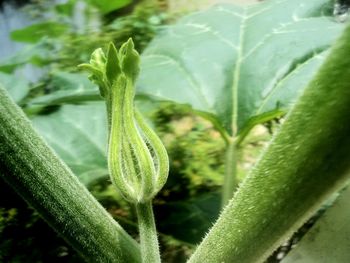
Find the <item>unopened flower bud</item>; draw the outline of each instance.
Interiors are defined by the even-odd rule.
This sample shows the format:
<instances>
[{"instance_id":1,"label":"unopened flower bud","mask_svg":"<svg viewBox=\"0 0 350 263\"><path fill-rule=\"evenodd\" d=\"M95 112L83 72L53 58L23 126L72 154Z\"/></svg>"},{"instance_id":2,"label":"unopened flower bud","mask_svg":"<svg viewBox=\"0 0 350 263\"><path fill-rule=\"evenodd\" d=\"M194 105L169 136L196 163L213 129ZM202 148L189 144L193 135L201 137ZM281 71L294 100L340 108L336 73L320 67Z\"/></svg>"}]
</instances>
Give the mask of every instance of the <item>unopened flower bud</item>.
<instances>
[{"instance_id":1,"label":"unopened flower bud","mask_svg":"<svg viewBox=\"0 0 350 263\"><path fill-rule=\"evenodd\" d=\"M168 175L169 165L168 157L164 146L157 135L153 131L146 123L139 112L134 108L135 82L139 72L139 55L135 49L132 40L130 39L124 43L118 52L112 43L109 46L107 57L100 48L94 52L89 64L84 64L80 67L87 69L91 74L90 78L99 86L101 95L105 98L107 107L109 126L108 162L110 174L112 181L127 200L134 203L146 202L152 199L159 191L165 183Z\"/></svg>"}]
</instances>

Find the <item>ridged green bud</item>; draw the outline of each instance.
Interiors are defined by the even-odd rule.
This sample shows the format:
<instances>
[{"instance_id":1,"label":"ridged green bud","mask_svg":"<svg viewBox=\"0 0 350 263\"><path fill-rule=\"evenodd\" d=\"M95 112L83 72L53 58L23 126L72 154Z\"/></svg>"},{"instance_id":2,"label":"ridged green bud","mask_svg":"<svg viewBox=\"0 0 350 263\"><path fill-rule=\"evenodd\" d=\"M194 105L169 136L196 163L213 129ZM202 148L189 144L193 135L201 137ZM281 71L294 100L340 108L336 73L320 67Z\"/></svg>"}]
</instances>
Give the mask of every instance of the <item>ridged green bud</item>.
<instances>
[{"instance_id":1,"label":"ridged green bud","mask_svg":"<svg viewBox=\"0 0 350 263\"><path fill-rule=\"evenodd\" d=\"M125 42L118 52L112 42L109 46L107 56L103 53L102 49L98 49L93 53L89 64L80 65L80 67L87 70L91 73L90 79L98 85L100 90L101 95L106 101L109 124L108 162L110 174L113 183L119 190L125 199L134 203L141 203L149 201L156 195L166 182L169 168L169 163L166 150L159 138L147 124L134 106L135 86L135 82L139 73L139 66L140 58L131 39Z\"/></svg>"}]
</instances>

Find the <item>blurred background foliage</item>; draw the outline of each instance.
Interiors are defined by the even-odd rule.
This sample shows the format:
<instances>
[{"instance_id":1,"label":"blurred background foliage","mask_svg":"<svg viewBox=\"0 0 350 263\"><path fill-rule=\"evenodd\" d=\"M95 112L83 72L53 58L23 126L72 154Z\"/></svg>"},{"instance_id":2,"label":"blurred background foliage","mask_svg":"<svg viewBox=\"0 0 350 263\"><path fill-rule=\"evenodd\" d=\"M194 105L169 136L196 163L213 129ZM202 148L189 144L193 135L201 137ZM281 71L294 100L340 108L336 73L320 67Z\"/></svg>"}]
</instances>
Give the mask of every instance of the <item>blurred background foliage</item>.
<instances>
[{"instance_id":1,"label":"blurred background foliage","mask_svg":"<svg viewBox=\"0 0 350 263\"><path fill-rule=\"evenodd\" d=\"M137 50L141 53L154 36L169 24L196 7L203 7L203 2L190 1L190 5L161 0L138 1L126 0L111 1L107 0L72 0L62 1L34 0L30 1L2 1L0 12L1 43L0 64L0 83L7 88L14 99L31 118L35 127L93 194L125 229L136 238L137 232L135 212L126 204L112 187L108 178L105 152L106 146L105 115L103 104L92 94L92 102L80 103L76 98L81 90L93 90L97 88L89 82L84 74L77 71L77 65L88 61L92 51L99 47L104 47L112 40L118 47L131 36L134 40ZM166 185L154 202L156 217L164 262L183 262L188 256L217 217L220 209L220 186L223 180L225 143L209 122L191 113L188 108L170 103L154 103L140 99L138 105L164 141L170 157L170 175ZM4 182L0 181L0 262L82 262L81 258L29 207ZM243 178L270 137L271 131L279 124L271 122L264 126L258 126L245 141L240 153L239 178ZM67 97L67 92L71 94L72 102ZM63 102L60 93L65 94Z\"/></svg>"}]
</instances>

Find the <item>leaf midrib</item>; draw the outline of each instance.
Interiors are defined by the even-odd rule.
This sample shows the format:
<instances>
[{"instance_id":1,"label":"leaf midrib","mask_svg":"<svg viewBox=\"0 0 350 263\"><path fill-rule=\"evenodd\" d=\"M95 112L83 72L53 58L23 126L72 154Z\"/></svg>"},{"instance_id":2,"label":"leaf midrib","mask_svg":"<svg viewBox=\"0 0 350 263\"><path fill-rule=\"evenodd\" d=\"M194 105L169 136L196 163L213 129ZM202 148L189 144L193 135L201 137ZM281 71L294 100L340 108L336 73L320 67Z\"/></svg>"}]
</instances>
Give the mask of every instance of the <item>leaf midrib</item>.
<instances>
[{"instance_id":1,"label":"leaf midrib","mask_svg":"<svg viewBox=\"0 0 350 263\"><path fill-rule=\"evenodd\" d=\"M232 129L232 135L234 138L237 133L238 129L238 90L240 78L240 73L243 55L244 36L247 18L247 8L245 7L244 6L243 11L242 20L240 26L240 30L238 46L237 60L235 69L233 73L232 97L232 117L231 121Z\"/></svg>"}]
</instances>

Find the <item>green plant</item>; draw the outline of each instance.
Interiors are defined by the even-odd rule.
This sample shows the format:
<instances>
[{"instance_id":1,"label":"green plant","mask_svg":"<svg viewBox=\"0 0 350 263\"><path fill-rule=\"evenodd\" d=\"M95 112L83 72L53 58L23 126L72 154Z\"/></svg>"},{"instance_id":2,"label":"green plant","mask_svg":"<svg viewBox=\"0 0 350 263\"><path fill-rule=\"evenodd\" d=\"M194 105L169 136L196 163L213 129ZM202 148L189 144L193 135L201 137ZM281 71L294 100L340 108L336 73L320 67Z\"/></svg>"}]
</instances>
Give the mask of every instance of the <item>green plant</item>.
<instances>
[{"instance_id":1,"label":"green plant","mask_svg":"<svg viewBox=\"0 0 350 263\"><path fill-rule=\"evenodd\" d=\"M132 4L130 0L116 1L116 3L109 3L109 1L79 0L71 0L64 3L53 3L49 1L34 1L26 7L27 13L34 17L36 23L26 27L12 31L10 35L11 40L18 42L25 43L27 47L10 57L0 62L0 71L11 73L16 69L28 64L32 64L38 67L45 67L51 70L77 71L76 65L87 61L93 50L111 41L117 43L117 48L122 43L132 36L137 50L142 51L156 33L159 27L167 21L167 16L154 1L141 1L132 11L118 13L122 7ZM49 13L51 16L44 15Z\"/></svg>"},{"instance_id":2,"label":"green plant","mask_svg":"<svg viewBox=\"0 0 350 263\"><path fill-rule=\"evenodd\" d=\"M232 196L237 186L237 159L243 140L256 125L284 115L295 99L311 78L326 56L328 48L344 28L344 24L335 22L332 13L332 3L327 0L318 0L313 2L295 1L284 2L271 0L263 3L242 8L230 5L221 5L202 12L198 12L180 19L175 25L164 30L160 36L156 37L142 54L142 72L136 84L138 96L145 96L158 101L173 101L177 103L189 105L196 114L208 119L221 134L226 143L226 173L222 201L223 207ZM52 103L51 97L41 99L42 104ZM77 95L70 102L81 100L82 94ZM61 93L59 103L65 102L65 96ZM162 83L167 83L166 88ZM72 95L67 93L67 97Z\"/></svg>"},{"instance_id":3,"label":"green plant","mask_svg":"<svg viewBox=\"0 0 350 263\"><path fill-rule=\"evenodd\" d=\"M1 115L0 120L3 126L1 130L1 175L7 182L16 187L18 193L38 211L49 223L55 229L65 236L66 240L85 257L100 262L119 260L124 261L133 258L136 262L139 261L138 246L110 216L89 193L68 168L53 152L33 129L30 123L23 113L8 96L5 90L1 87Z\"/></svg>"},{"instance_id":4,"label":"green plant","mask_svg":"<svg viewBox=\"0 0 350 263\"><path fill-rule=\"evenodd\" d=\"M349 74L350 30L349 26L331 51L323 65L304 91L255 167L246 178L233 198L224 209L219 219L195 251L189 262L261 262L294 231L313 214L331 193L341 188L348 177L350 158L348 150L350 146L349 136L350 130L347 115L350 109ZM110 254L106 242L94 243L96 254L91 254L89 244L80 237L89 238L84 231L82 218L88 218L89 209L80 206L83 201L93 202L86 190L83 195L82 187L34 133L29 124L6 95L1 95L1 110L0 119L4 126L0 133L3 146L0 151L2 166L1 174L13 187L21 191L22 195L37 208L58 231L62 232L62 222L53 217L46 196L52 196L51 202L57 203L67 216L62 220L72 220L77 228L75 236L63 232L74 246L91 261L104 261L107 254L112 262L130 260L128 253L139 249L119 227L115 227L115 235L121 235L122 244L114 244L123 256L119 259ZM243 120L226 118L224 113L231 113L236 111L211 112L202 107L201 100L183 101L183 95L171 88L174 80L185 80L190 82L205 71L192 74L185 70L185 78L172 78L177 74L184 73L184 67L173 61L182 61L171 56L157 53L167 51L175 52L176 41L170 43L160 36L146 51L141 73L140 90L164 99L176 98L181 102L191 103L194 109L211 120L228 144L228 156L236 160L237 147L254 124L280 115L295 93L282 92L292 86L307 82L309 72L316 72L320 57L313 42L295 58L295 54L287 58L288 66L276 75L266 77L267 87L271 88L271 78L275 92L279 91L279 96L270 94L265 105L270 105L262 115L256 115L256 104L247 103L254 108L233 106L237 109L248 111L236 114ZM129 92L125 98L132 99L136 73L134 68L136 57L124 61L124 57L136 56L130 43L124 46L118 56L111 45L106 59L100 50L94 53L92 65L86 67L93 72L102 94L107 100L107 107L109 128L113 128L113 121L118 124L115 130L119 132L114 136L110 135L110 144L115 157L109 157L110 167L116 165L111 171L113 179L121 165L114 158L121 155L130 164L122 168L132 172L135 165L143 168L150 177L148 183L154 178L149 165L157 154L146 155L142 141L145 137L138 137L129 121L134 118L130 101L122 103L123 96L112 97L113 87L119 87L118 93ZM321 29L315 25L321 22L331 27L329 34L321 46L322 51L343 27L339 24L320 16L326 1L301 5L299 1L288 2L290 10L294 7L294 18L282 16L279 21L291 21L287 26L310 29L308 35ZM213 13L199 13L180 22L172 33L176 32L179 41L183 41L183 36L179 36L182 27L198 28L227 43L211 30L201 24L194 23L193 19L204 19L203 14L216 16L214 12L225 12L236 18L240 9L232 7L218 7ZM139 189L148 190L149 196L141 192L141 199L135 198L132 191L125 191L125 182L115 181L128 200L149 202L155 193L154 188L140 188L140 183L130 178L128 183ZM266 4L245 9L244 12L254 12L252 18L271 9L271 16L277 17L285 1L271 1ZM194 49L186 58L184 65L197 64L193 54L204 54L197 50L196 42L206 38L202 36L196 40L189 37L193 32L184 30L184 34ZM158 67L167 79L168 89L161 90L152 79L152 71ZM235 71L234 87L239 87L239 81L257 81L238 76L244 67L251 67L240 63L241 71ZM135 159L129 149L130 144L135 146L145 159ZM65 190L64 194L50 194L50 185ZM76 219L69 206L79 207L79 215ZM141 234L141 252L147 259L147 254ZM255 97L251 95L239 99L243 104ZM43 175L43 171L53 175L48 182ZM188 94L193 94L193 89L181 85ZM45 186L40 195L34 194L41 185ZM51 159L49 170L42 158ZM101 220L107 225L112 223L104 215ZM143 123L139 117L136 121L144 132ZM94 203L96 214L103 213L101 209ZM113 107L119 107L118 115L113 116ZM113 151L116 142L118 147L123 146L122 151ZM78 194L72 194L72 185L79 189ZM238 102L238 96L235 101L221 106L231 106ZM16 116L20 116L19 127L15 126ZM226 164L233 164L229 176L235 169L235 161ZM159 259L154 251L151 262ZM146 137L152 136L146 127ZM228 60L228 68L235 61ZM38 170L32 169L33 164L38 165ZM57 170L63 175L59 181ZM115 98L120 102L110 105ZM24 180L31 174L33 180ZM286 58L278 55L283 63ZM96 226L93 218L90 226ZM214 73L215 81L220 81ZM215 92L208 88L205 92ZM99 235L107 237L103 231ZM197 65L196 70L203 70ZM91 231L95 236L98 231ZM86 200L78 199L83 196Z\"/></svg>"},{"instance_id":5,"label":"green plant","mask_svg":"<svg viewBox=\"0 0 350 263\"><path fill-rule=\"evenodd\" d=\"M227 143L227 160L225 181L223 191L223 205L229 200L237 186L236 171L237 155L242 141L254 126L285 114L287 109L310 79L324 58L328 47L343 29L343 25L332 20L329 1L320 0L306 3L302 1L267 1L261 4L243 8L229 5L221 5L204 12L199 12L181 19L171 28L155 39L143 54L142 72L138 84L140 93L149 95L156 100L168 100L190 105L195 112L211 121ZM161 81L155 77L159 73L162 77ZM321 34L326 30L328 34ZM164 89L164 82L168 83Z\"/></svg>"}]
</instances>

